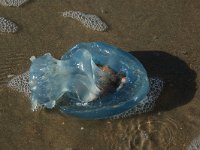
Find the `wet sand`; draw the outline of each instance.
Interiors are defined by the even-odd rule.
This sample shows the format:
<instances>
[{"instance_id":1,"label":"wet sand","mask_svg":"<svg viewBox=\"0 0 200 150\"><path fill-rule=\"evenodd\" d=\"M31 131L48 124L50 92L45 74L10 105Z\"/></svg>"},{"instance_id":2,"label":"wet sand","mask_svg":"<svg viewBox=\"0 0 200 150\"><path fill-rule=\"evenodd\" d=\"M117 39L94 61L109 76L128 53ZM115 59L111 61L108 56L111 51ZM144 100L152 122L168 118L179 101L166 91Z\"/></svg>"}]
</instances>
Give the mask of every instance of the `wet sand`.
<instances>
[{"instance_id":1,"label":"wet sand","mask_svg":"<svg viewBox=\"0 0 200 150\"><path fill-rule=\"evenodd\" d=\"M37 0L33 0L23 6L18 8L0 6L0 15L8 18L17 23L20 29L17 33L13 34L0 33L0 134L0 149L22 149L82 150L160 150L164 149L175 150L182 150L186 149L192 140L200 135L200 103L199 99L200 95L199 87L200 59L200 2L196 0L187 1L187 0L162 1L150 0L129 0L125 1L121 0L116 1L102 0L88 1L90 0L45 0L41 1ZM68 116L63 116L57 111L40 110L36 112L32 112L29 100L21 94L6 88L6 84L9 79L7 76L12 74L17 75L22 73L28 70L30 65L29 58L33 55L38 56L50 51L57 59L68 49L75 44L81 42L90 42L93 41L103 41L119 47L135 55L144 65L148 72L149 76L157 76L161 78L165 81L165 86L154 112L117 120L110 120L88 121ZM108 24L109 28L107 32L96 32L86 28L75 20L68 18L63 18L60 13L66 10L76 10L98 15Z\"/></svg>"}]
</instances>

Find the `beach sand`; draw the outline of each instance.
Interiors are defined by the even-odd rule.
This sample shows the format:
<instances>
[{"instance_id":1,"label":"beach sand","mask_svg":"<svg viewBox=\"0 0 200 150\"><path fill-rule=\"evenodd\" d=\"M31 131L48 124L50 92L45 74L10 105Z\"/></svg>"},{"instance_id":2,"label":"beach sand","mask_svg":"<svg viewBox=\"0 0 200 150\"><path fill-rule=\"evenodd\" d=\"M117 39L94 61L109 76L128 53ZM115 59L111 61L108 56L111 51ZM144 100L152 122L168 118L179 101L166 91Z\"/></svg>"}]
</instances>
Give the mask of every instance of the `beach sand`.
<instances>
[{"instance_id":1,"label":"beach sand","mask_svg":"<svg viewBox=\"0 0 200 150\"><path fill-rule=\"evenodd\" d=\"M19 31L14 34L0 33L0 149L41 150L133 150L162 150L166 149L173 150L182 150L186 149L193 139L200 135L200 100L199 102L200 93L199 89L200 71L200 2L196 0L179 0L167 1L145 0L118 0L114 1L104 0L38 0L33 0L18 8L0 6L0 16L6 17L17 23L19 27ZM148 72L149 76L157 76L164 80L165 86L154 111L150 113L134 116L128 118L115 120L96 120L89 121L62 115L56 110L40 110L32 113L30 101L20 93L18 93L6 87L7 82L10 80L10 75L17 75L29 70L31 56L39 56L49 52L56 58L60 58L67 49L80 42L91 42L93 41L101 41L109 43L121 48L136 56L144 65ZM60 13L67 10L76 10L97 15L105 21L109 27L107 32L97 32L86 28L77 21L70 18L64 18Z\"/></svg>"}]
</instances>

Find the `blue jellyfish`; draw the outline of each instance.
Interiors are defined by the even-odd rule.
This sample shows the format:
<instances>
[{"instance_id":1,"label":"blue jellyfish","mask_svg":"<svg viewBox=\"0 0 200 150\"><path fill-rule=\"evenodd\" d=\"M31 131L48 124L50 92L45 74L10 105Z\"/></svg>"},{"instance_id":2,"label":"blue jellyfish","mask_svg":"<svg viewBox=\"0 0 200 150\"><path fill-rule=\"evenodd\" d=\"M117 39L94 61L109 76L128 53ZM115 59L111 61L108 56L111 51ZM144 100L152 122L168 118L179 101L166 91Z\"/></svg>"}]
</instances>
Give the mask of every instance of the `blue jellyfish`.
<instances>
[{"instance_id":1,"label":"blue jellyfish","mask_svg":"<svg viewBox=\"0 0 200 150\"><path fill-rule=\"evenodd\" d=\"M132 109L145 100L149 91L149 80L146 71L143 66L135 57L119 48L113 46L102 42L93 42L89 43L81 43L74 46L63 55L60 60L54 58L48 53L33 60L30 69L29 83L31 91L31 100L34 107L41 106L49 108L57 107L62 113L86 119L100 119L112 117ZM104 83L119 82L112 91L105 93L104 87L105 89ZM115 74L114 74L103 71L102 66L107 66L107 71L109 67Z\"/></svg>"}]
</instances>

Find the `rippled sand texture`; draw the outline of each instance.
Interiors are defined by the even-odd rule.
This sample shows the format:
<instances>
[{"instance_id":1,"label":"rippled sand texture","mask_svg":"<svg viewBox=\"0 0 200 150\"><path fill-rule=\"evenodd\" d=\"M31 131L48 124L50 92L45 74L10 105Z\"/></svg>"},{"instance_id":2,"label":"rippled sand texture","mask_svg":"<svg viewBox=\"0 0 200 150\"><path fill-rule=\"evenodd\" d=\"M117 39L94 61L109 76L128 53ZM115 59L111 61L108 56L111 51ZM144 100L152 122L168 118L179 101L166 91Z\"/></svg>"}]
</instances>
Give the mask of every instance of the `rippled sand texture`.
<instances>
[{"instance_id":1,"label":"rippled sand texture","mask_svg":"<svg viewBox=\"0 0 200 150\"><path fill-rule=\"evenodd\" d=\"M199 86L200 74L200 55L199 51L200 47L200 12L199 10L200 2L184 0L180 1L132 0L120 0L116 1L102 0L91 1L87 0L51 0L45 1L37 0L33 0L21 7L0 7L0 14L16 23L19 27L19 31L13 34L0 34L0 141L0 149L23 149L62 150L66 149L81 150L132 150L136 149L143 150L160 150L164 149L177 150L182 150L187 149L194 139L200 136L200 111L199 109L200 103L199 99L200 95ZM31 105L27 98L21 94L11 90L6 87L7 83L13 75L18 75L28 70L30 63L29 58L33 55L38 56L48 52L58 58L68 49L75 44L82 41L104 41L115 45L132 53L141 60L147 69L150 76L157 76L162 78L165 82L164 90L153 113L135 116L124 119L114 120L86 121L68 116L62 116L55 110L51 111L45 110L34 112L31 111ZM62 17L61 13L67 10L75 10L97 15L109 25L108 32L97 32L86 28L75 20Z\"/></svg>"}]
</instances>

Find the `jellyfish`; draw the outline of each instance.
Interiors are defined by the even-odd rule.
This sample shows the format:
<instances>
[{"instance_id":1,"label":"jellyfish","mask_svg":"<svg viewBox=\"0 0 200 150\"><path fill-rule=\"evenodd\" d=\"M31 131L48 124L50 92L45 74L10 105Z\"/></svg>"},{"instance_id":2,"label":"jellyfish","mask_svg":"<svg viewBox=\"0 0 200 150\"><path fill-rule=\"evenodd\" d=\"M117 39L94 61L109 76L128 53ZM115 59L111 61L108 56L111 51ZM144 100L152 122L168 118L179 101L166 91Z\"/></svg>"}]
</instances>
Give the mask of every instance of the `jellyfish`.
<instances>
[{"instance_id":1,"label":"jellyfish","mask_svg":"<svg viewBox=\"0 0 200 150\"><path fill-rule=\"evenodd\" d=\"M152 109L152 106L159 95L154 93L160 93L163 81L153 78L148 78L146 70L137 58L121 49L102 42L91 42L89 43L80 43L74 46L65 53L60 59L56 59L49 53L43 55L37 58L33 57L31 59L32 63L29 70L29 79L28 86L31 94L30 98L32 103L32 109L36 111L38 107L42 107L50 109L57 108L65 115L70 115L84 119L95 119L116 118L125 117L132 114L138 114Z\"/></svg>"}]
</instances>

